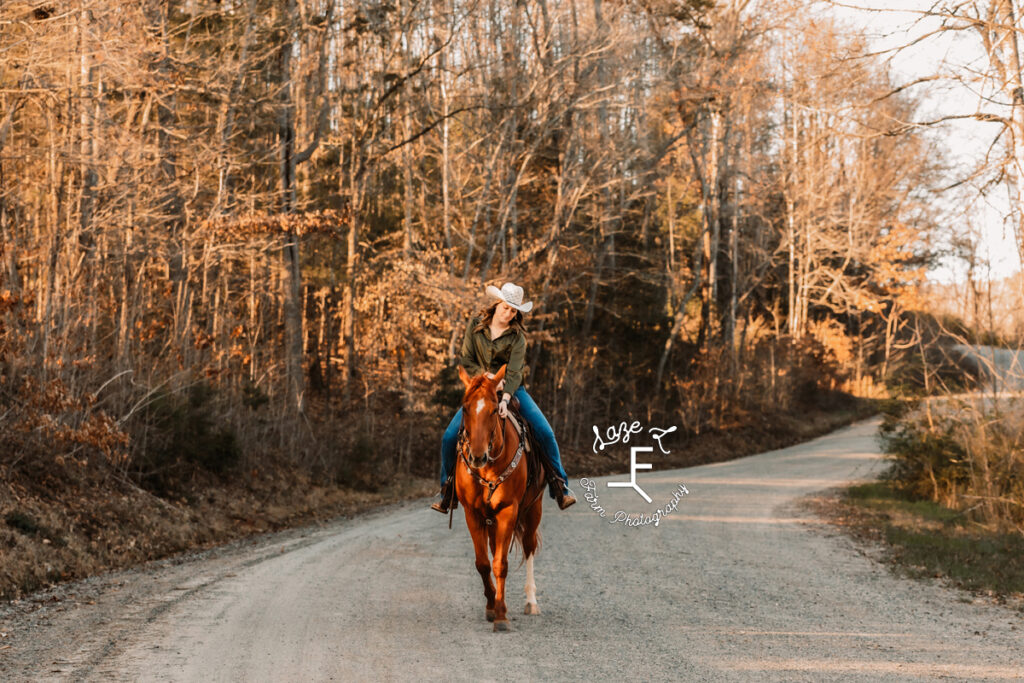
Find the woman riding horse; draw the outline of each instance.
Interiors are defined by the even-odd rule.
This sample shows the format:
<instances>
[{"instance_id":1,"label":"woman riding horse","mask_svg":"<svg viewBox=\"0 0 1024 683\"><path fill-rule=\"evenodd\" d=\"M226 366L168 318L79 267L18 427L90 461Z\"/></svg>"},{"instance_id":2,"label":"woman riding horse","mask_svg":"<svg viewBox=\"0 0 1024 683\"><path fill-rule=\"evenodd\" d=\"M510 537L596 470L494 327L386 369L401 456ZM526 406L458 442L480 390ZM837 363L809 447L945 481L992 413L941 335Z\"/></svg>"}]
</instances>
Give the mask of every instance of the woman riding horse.
<instances>
[{"instance_id":1,"label":"woman riding horse","mask_svg":"<svg viewBox=\"0 0 1024 683\"><path fill-rule=\"evenodd\" d=\"M522 385L526 344L523 314L532 310L532 301L523 303L523 288L509 282L504 284L501 289L488 285L485 292L498 300L469 322L462 345L460 363L471 377L485 372L493 373L506 364L502 397L497 408L501 418L508 416L508 403L513 395L518 400L521 414L532 428L540 443L542 451L554 475L549 484L549 493L563 511L577 501L568 487L568 478L561 464L559 449L552 428L534 401ZM454 470L456 458L456 446L462 422L461 406L449 424L442 439L441 494L442 500L432 504L431 508L447 514L454 499Z\"/></svg>"}]
</instances>

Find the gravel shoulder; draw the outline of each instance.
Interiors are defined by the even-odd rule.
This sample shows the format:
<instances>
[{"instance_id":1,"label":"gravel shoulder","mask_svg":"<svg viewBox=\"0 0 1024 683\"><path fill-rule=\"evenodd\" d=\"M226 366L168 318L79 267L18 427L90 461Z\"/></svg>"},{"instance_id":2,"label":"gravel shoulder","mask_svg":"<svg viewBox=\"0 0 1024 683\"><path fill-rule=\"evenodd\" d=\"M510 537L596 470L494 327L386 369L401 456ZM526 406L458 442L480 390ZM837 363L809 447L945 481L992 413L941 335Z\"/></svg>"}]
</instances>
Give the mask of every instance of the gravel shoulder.
<instances>
[{"instance_id":1,"label":"gravel shoulder","mask_svg":"<svg viewBox=\"0 0 1024 683\"><path fill-rule=\"evenodd\" d=\"M878 420L869 420L795 447L719 463L675 470L658 470L656 454L646 454L654 469L637 475L653 502L649 506L632 490L605 486L624 475L595 478L597 503L590 505L574 481L579 503L565 513L545 502L543 544L535 565L541 616L522 616L525 569L512 560L508 593L513 632L496 635L484 619L482 589L473 564L470 537L458 512L453 529L422 500L391 506L366 515L262 537L65 586L0 609L0 678L8 680L252 680L455 679L459 680L616 679L751 681L1007 680L1024 678L1024 621L1018 613L940 585L899 578L801 504L802 497L852 481L868 479L885 466L874 437ZM656 525L632 527L612 522L616 510L649 513L669 502L681 483L690 492Z\"/></svg>"}]
</instances>

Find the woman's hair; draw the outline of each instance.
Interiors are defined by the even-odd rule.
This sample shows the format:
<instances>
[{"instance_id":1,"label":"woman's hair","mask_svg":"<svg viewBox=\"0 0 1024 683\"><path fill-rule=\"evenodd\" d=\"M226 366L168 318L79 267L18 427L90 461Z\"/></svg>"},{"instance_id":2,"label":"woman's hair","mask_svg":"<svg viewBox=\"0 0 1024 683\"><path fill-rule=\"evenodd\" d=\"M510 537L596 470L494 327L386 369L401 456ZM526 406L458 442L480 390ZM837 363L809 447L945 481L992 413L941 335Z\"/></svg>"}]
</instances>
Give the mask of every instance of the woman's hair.
<instances>
[{"instance_id":1,"label":"woman's hair","mask_svg":"<svg viewBox=\"0 0 1024 683\"><path fill-rule=\"evenodd\" d=\"M481 309L477 315L479 322L473 331L479 331L483 330L491 324L495 310L502 301L496 301ZM526 331L524 323L524 317L522 311L516 310L516 314L508 326L525 335Z\"/></svg>"}]
</instances>

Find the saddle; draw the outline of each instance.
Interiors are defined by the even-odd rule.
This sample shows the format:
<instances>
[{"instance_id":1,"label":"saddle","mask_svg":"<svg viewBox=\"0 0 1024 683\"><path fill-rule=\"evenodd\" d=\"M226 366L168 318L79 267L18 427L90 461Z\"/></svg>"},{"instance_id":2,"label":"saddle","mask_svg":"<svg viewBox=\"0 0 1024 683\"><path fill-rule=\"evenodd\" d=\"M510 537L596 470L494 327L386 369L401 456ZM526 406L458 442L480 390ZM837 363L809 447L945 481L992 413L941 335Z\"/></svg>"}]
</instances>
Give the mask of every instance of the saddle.
<instances>
[{"instance_id":1,"label":"saddle","mask_svg":"<svg viewBox=\"0 0 1024 683\"><path fill-rule=\"evenodd\" d=\"M521 439L524 439L524 445L525 449L529 454L533 449L532 444L535 440L528 422L521 416L521 408L519 400L513 395L509 402L509 418Z\"/></svg>"}]
</instances>

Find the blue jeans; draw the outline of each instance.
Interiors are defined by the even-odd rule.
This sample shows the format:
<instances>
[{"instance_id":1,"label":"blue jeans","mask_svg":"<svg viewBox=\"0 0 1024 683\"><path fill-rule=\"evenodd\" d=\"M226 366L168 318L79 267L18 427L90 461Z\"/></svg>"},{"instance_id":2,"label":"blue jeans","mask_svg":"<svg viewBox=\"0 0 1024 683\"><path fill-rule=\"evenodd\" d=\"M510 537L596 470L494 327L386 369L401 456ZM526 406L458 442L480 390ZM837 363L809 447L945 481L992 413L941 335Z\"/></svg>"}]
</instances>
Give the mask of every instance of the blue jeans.
<instances>
[{"instance_id":1,"label":"blue jeans","mask_svg":"<svg viewBox=\"0 0 1024 683\"><path fill-rule=\"evenodd\" d=\"M521 414L530 425L534 434L540 443L543 456L548 460L555 472L566 483L563 493L569 493L567 476L560 461L560 453L554 433L550 425L534 401L521 385L513 395L519 401ZM462 410L461 406L449 424L442 438L441 459L441 480L442 486L454 469L458 437L462 424ZM549 491L552 498L557 498L553 489Z\"/></svg>"}]
</instances>

